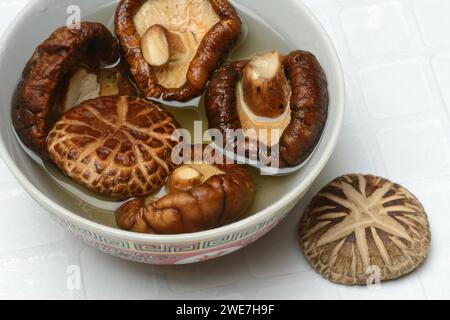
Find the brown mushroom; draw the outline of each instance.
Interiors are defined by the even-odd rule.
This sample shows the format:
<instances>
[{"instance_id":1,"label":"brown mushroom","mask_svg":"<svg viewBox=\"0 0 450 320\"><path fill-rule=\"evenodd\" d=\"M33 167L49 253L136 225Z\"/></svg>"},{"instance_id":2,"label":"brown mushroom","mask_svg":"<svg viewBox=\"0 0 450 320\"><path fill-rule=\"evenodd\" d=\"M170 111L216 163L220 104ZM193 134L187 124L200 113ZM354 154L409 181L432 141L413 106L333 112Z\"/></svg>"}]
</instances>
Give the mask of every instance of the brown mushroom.
<instances>
[{"instance_id":1,"label":"brown mushroom","mask_svg":"<svg viewBox=\"0 0 450 320\"><path fill-rule=\"evenodd\" d=\"M100 72L102 68L116 63L119 59L119 47L116 40L106 27L98 23L82 22L79 28L62 27L53 32L48 39L38 46L23 72L22 79L17 88L13 106L13 119L16 130L24 144L43 158L48 158L45 141L49 129L53 124L64 107L79 103L81 98L91 98L101 93L92 70ZM133 91L132 85L124 78L119 83L118 93L129 94ZM106 70L102 71L106 73L110 70L119 71L118 67ZM63 93L68 90L67 96Z\"/></svg>"},{"instance_id":2,"label":"brown mushroom","mask_svg":"<svg viewBox=\"0 0 450 320\"><path fill-rule=\"evenodd\" d=\"M423 263L428 255L431 239L430 225L424 208L418 199L409 191L400 185L386 179L371 175L349 174L337 178L321 189L313 198L302 216L299 227L300 245L308 262L324 277L333 282L348 285L366 285L374 281L386 281L401 277L413 271Z\"/></svg>"},{"instance_id":3,"label":"brown mushroom","mask_svg":"<svg viewBox=\"0 0 450 320\"><path fill-rule=\"evenodd\" d=\"M131 200L118 209L116 213L116 220L119 227L125 230L142 233L173 234L197 232L216 228L236 221L244 216L247 212L253 199L254 191L254 185L251 177L245 167L237 164L214 164L193 162L184 164L175 170L169 178L167 188L169 193L158 200L141 198Z\"/></svg>"},{"instance_id":4,"label":"brown mushroom","mask_svg":"<svg viewBox=\"0 0 450 320\"><path fill-rule=\"evenodd\" d=\"M69 177L90 189L99 193L120 198L127 198L152 194L160 189L173 169L171 154L175 143L172 139L172 134L179 126L176 121L170 114L154 103L140 98L124 96L109 96L86 101L65 113L49 133L47 142L49 155L52 161Z\"/></svg>"},{"instance_id":5,"label":"brown mushroom","mask_svg":"<svg viewBox=\"0 0 450 320\"><path fill-rule=\"evenodd\" d=\"M123 0L119 3L116 13L116 30L123 52L135 81L141 92L148 97L162 98L166 100L188 101L202 94L211 75L228 53L239 38L241 30L241 22L236 11L227 0Z\"/></svg>"},{"instance_id":6,"label":"brown mushroom","mask_svg":"<svg viewBox=\"0 0 450 320\"><path fill-rule=\"evenodd\" d=\"M285 56L280 56L276 51L266 54L256 55L252 60L226 63L216 71L207 88L206 93L205 106L210 128L220 130L225 136L228 130L266 129L267 133L263 140L258 135L258 145L264 144L270 148L278 147L280 156L280 167L298 165L307 159L316 147L326 123L328 106L328 94L326 77L318 61L311 53L303 51L295 51ZM246 149L251 145L247 141Z\"/></svg>"}]
</instances>

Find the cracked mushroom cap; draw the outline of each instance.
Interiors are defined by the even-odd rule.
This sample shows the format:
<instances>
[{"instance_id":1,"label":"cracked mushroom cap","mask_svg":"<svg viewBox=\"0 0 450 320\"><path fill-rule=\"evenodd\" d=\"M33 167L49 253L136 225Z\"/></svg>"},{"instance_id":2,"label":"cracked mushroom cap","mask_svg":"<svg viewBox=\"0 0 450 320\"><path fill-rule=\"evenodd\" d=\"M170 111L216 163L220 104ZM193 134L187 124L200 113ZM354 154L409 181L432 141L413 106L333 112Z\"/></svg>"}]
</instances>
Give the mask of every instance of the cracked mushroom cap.
<instances>
[{"instance_id":1,"label":"cracked mushroom cap","mask_svg":"<svg viewBox=\"0 0 450 320\"><path fill-rule=\"evenodd\" d=\"M120 57L120 50L116 40L106 27L98 23L82 22L79 28L72 28L62 27L53 32L48 39L38 46L25 68L22 75L22 79L17 88L13 106L13 122L19 136L24 144L43 158L48 158L45 141L49 130L61 112L81 102L85 99L114 92L126 94L131 94L135 90L125 77L120 74L122 66L100 71L101 67L111 65L117 62ZM116 82L117 90L112 92L112 77L117 77ZM105 78L98 84L96 73Z\"/></svg>"},{"instance_id":2,"label":"cracked mushroom cap","mask_svg":"<svg viewBox=\"0 0 450 320\"><path fill-rule=\"evenodd\" d=\"M300 222L300 244L307 259L321 275L333 282L350 285L365 285L370 281L396 279L416 269L425 259L428 253L431 238L427 216L422 206L416 197L403 187L385 179L370 175L347 175L336 179L322 189L312 200Z\"/></svg>"},{"instance_id":3,"label":"cracked mushroom cap","mask_svg":"<svg viewBox=\"0 0 450 320\"><path fill-rule=\"evenodd\" d=\"M152 194L160 189L173 169L171 154L175 143L171 138L173 133L179 126L174 118L160 107L152 102L139 98L124 96L109 96L86 101L65 113L49 133L47 142L48 150L51 160L68 176L79 183L96 192L107 195L120 198L127 198Z\"/></svg>"},{"instance_id":4,"label":"cracked mushroom cap","mask_svg":"<svg viewBox=\"0 0 450 320\"><path fill-rule=\"evenodd\" d=\"M251 177L245 167L237 164L212 164L196 162L180 166L170 176L167 185L168 194L157 200L153 199L138 198L131 200L118 209L116 213L116 220L119 227L125 230L142 233L171 234L190 233L203 231L219 227L236 221L245 216L253 199L254 191L254 185Z\"/></svg>"},{"instance_id":5,"label":"cracked mushroom cap","mask_svg":"<svg viewBox=\"0 0 450 320\"><path fill-rule=\"evenodd\" d=\"M251 60L226 63L215 72L206 90L205 106L210 128L219 130L226 136L228 130L237 130L242 129L245 133L252 129L259 133L257 145L264 144L270 148L279 147L280 167L294 166L304 162L314 150L319 141L326 123L328 107L328 94L326 77L317 59L311 53L303 51L295 51L285 56L280 55L276 50L268 53L255 55ZM251 144L247 141L247 150Z\"/></svg>"},{"instance_id":6,"label":"cracked mushroom cap","mask_svg":"<svg viewBox=\"0 0 450 320\"><path fill-rule=\"evenodd\" d=\"M241 28L241 21L236 11L227 0L123 0L119 3L116 13L116 32L121 44L123 53L129 65L135 81L141 92L148 97L162 98L166 100L187 101L199 96L203 93L207 83L215 69L226 56L240 36Z\"/></svg>"}]
</instances>

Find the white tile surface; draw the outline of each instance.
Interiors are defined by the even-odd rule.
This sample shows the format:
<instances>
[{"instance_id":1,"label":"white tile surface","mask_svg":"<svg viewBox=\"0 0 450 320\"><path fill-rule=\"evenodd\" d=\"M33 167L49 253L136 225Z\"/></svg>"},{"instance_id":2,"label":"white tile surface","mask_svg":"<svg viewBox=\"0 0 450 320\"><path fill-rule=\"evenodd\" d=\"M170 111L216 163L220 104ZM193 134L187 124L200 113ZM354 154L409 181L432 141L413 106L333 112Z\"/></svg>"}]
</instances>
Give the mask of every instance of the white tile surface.
<instances>
[{"instance_id":1,"label":"white tile surface","mask_svg":"<svg viewBox=\"0 0 450 320\"><path fill-rule=\"evenodd\" d=\"M378 136L379 143L385 164L388 170L389 175L392 179L402 181L434 177L450 173L450 152L448 146L448 142L441 124L437 121L411 124L407 126L386 129L381 131Z\"/></svg>"},{"instance_id":2,"label":"white tile surface","mask_svg":"<svg viewBox=\"0 0 450 320\"><path fill-rule=\"evenodd\" d=\"M342 298L343 299L372 300L406 299L404 300L421 299L425 299L424 291L421 282L421 280L416 273L397 280L369 287L348 287L340 286L339 291Z\"/></svg>"},{"instance_id":3,"label":"white tile surface","mask_svg":"<svg viewBox=\"0 0 450 320\"><path fill-rule=\"evenodd\" d=\"M450 114L450 90L448 89L450 86L450 54L446 54L444 55L438 55L433 59L433 63L434 71L438 80L439 87L449 114Z\"/></svg>"},{"instance_id":4,"label":"white tile surface","mask_svg":"<svg viewBox=\"0 0 450 320\"><path fill-rule=\"evenodd\" d=\"M296 226L302 213L301 208L297 207L277 228L276 231L272 232L245 250L248 260L250 270L250 274L256 278L269 278L284 275L299 273L310 269L302 253L299 249L297 230Z\"/></svg>"},{"instance_id":5,"label":"white tile surface","mask_svg":"<svg viewBox=\"0 0 450 320\"><path fill-rule=\"evenodd\" d=\"M450 250L440 251L440 254L432 251L430 255L429 260L427 264L423 266L423 272L421 272L421 279L423 286L425 294L429 299L443 299L448 300L450 295L450 286L448 285L450 282L450 275L449 271L450 267ZM434 261L431 263L430 261Z\"/></svg>"},{"instance_id":6,"label":"white tile surface","mask_svg":"<svg viewBox=\"0 0 450 320\"><path fill-rule=\"evenodd\" d=\"M343 134L329 162L319 177L314 185L317 188L322 187L335 178L344 174L353 172L356 173L372 173L376 170L370 155L370 148L364 139L357 135L347 135Z\"/></svg>"},{"instance_id":7,"label":"white tile surface","mask_svg":"<svg viewBox=\"0 0 450 320\"><path fill-rule=\"evenodd\" d=\"M64 254L51 252L44 254L18 255L12 258L0 260L0 299L70 299L74 296L67 286L67 277L66 273L67 267L67 258Z\"/></svg>"},{"instance_id":8,"label":"white tile surface","mask_svg":"<svg viewBox=\"0 0 450 320\"><path fill-rule=\"evenodd\" d=\"M433 249L437 252L444 252L444 250L450 249L450 231L449 233L450 219L449 211L450 205L450 186L441 186L443 187L416 192L417 197L420 199L430 218L430 228L432 232Z\"/></svg>"},{"instance_id":9,"label":"white tile surface","mask_svg":"<svg viewBox=\"0 0 450 320\"><path fill-rule=\"evenodd\" d=\"M350 125L356 123L358 120L357 112L358 104L355 98L354 92L353 91L351 87L347 87L346 94L346 107L343 121L344 125Z\"/></svg>"},{"instance_id":10,"label":"white tile surface","mask_svg":"<svg viewBox=\"0 0 450 320\"><path fill-rule=\"evenodd\" d=\"M233 284L238 280L238 272L243 264L243 260L240 253L235 253L216 260L208 261L204 263L181 266L175 266L167 267L165 271L169 288L174 294L181 294L220 287L221 287Z\"/></svg>"},{"instance_id":11,"label":"white tile surface","mask_svg":"<svg viewBox=\"0 0 450 320\"><path fill-rule=\"evenodd\" d=\"M400 116L428 111L432 104L432 98L429 86L424 73L423 68L419 61L411 60L413 61L402 61L363 69L360 74L361 83L364 84L362 88L370 114L373 118L382 119L396 116Z\"/></svg>"},{"instance_id":12,"label":"white tile surface","mask_svg":"<svg viewBox=\"0 0 450 320\"><path fill-rule=\"evenodd\" d=\"M108 255L99 253L96 249L90 248L86 248L81 253L81 266L84 289L88 299L121 299L125 293L129 299L151 299L157 296L158 291L155 274L153 266L137 264L122 260L117 259Z\"/></svg>"},{"instance_id":13,"label":"white tile surface","mask_svg":"<svg viewBox=\"0 0 450 320\"><path fill-rule=\"evenodd\" d=\"M4 162L0 159L0 183L11 182L15 182L15 178L14 177L6 166Z\"/></svg>"},{"instance_id":14,"label":"white tile surface","mask_svg":"<svg viewBox=\"0 0 450 320\"><path fill-rule=\"evenodd\" d=\"M0 241L3 245L0 246L0 253L8 252L23 249L36 247L61 241L65 235L63 229L52 220L47 212L36 204L16 182L11 183L0 183L0 198L2 217L2 222L0 225Z\"/></svg>"},{"instance_id":15,"label":"white tile surface","mask_svg":"<svg viewBox=\"0 0 450 320\"><path fill-rule=\"evenodd\" d=\"M314 272L312 270L298 275L295 279L289 279L288 283L280 284L273 283L270 287L262 288L258 293L258 299L285 299L289 300L291 299L316 300L332 300L339 299L340 295L338 290L338 286L330 283Z\"/></svg>"},{"instance_id":16,"label":"white tile surface","mask_svg":"<svg viewBox=\"0 0 450 320\"><path fill-rule=\"evenodd\" d=\"M412 45L410 34L406 22L401 5L397 2L380 1L381 3L363 7L345 9L341 16L342 23L350 50L356 58L370 58L408 51Z\"/></svg>"},{"instance_id":17,"label":"white tile surface","mask_svg":"<svg viewBox=\"0 0 450 320\"><path fill-rule=\"evenodd\" d=\"M413 7L417 17L424 38L427 44L431 46L436 46L450 44L450 39L448 36L448 32L450 29L450 2L446 0L413 0Z\"/></svg>"},{"instance_id":18,"label":"white tile surface","mask_svg":"<svg viewBox=\"0 0 450 320\"><path fill-rule=\"evenodd\" d=\"M40 298L81 299L85 298L190 299L316 299L381 299L450 298L450 231L450 117L450 40L448 36L450 0L413 0L409 1L375 0L305 0L328 30L340 53L347 79L348 97L344 128L335 153L309 193L285 221L260 241L242 251L215 261L180 267L162 267L139 265L113 258L98 252L63 232L21 189L0 159L0 196L2 223L0 227L0 298ZM328 282L315 273L305 260L298 246L297 225L303 209L314 193L336 176L350 172L375 173L412 186L428 212L433 237L430 254L425 264L410 276L383 284L377 289L341 287ZM0 33L23 5L28 0L0 0ZM75 289L70 286L78 271L81 278L80 287Z\"/></svg>"}]
</instances>

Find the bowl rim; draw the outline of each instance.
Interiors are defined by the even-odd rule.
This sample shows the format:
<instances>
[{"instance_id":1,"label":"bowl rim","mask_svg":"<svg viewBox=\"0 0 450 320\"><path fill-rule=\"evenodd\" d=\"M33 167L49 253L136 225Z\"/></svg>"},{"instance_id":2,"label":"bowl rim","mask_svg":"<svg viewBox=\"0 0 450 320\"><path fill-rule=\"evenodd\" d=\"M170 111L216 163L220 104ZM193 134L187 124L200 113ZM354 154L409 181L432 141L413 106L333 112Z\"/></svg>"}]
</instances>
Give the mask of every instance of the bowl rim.
<instances>
[{"instance_id":1,"label":"bowl rim","mask_svg":"<svg viewBox=\"0 0 450 320\"><path fill-rule=\"evenodd\" d=\"M309 23L320 32L326 41L327 48L330 52L332 65L338 73L336 111L335 123L330 132L330 138L317 162L310 172L300 181L298 185L280 199L264 209L244 219L228 225L206 231L173 235L160 235L136 233L115 228L85 218L55 203L29 181L22 171L18 168L6 149L4 141L0 139L0 155L5 164L19 183L37 203L61 218L66 219L79 226L119 239L124 239L131 241L149 243L168 243L175 244L199 241L214 238L220 235L233 234L264 221L290 204L303 192L309 188L328 162L336 146L342 128L345 108L345 79L342 65L335 46L328 33L318 19L302 1L296 0L288 0L294 5L306 13ZM0 48L10 41L14 31L21 20L35 10L44 0L40 0L27 3L5 30L0 40ZM1 60L4 52L0 52Z\"/></svg>"}]
</instances>

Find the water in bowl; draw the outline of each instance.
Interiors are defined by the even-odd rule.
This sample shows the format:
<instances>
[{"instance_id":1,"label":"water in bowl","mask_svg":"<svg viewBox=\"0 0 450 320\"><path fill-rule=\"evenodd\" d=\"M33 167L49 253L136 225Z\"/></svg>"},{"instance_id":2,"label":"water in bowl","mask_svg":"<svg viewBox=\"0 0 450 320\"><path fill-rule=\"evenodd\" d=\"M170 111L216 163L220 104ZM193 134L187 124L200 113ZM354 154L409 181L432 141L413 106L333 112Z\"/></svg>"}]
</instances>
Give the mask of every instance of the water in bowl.
<instances>
[{"instance_id":1,"label":"water in bowl","mask_svg":"<svg viewBox=\"0 0 450 320\"><path fill-rule=\"evenodd\" d=\"M47 175L52 179L61 190L60 194L66 204L81 216L96 222L111 226L116 227L114 212L123 202L94 193L66 177L53 165L46 162L42 167ZM248 58L257 53L276 49L283 53L288 53L294 49L289 44L281 35L253 12L247 8L236 5L244 25L244 35L242 40L229 57L234 60ZM256 190L256 197L248 213L251 215L271 205L285 193L292 184L296 176L278 177L262 176L256 169L250 169L255 182ZM207 129L207 122L202 99L198 108L185 108L167 107L168 111L174 115L182 127L187 129L193 133L194 121L201 121L204 129ZM114 31L114 14L117 2L113 1L102 6L95 11L84 16L83 20L101 22ZM198 140L194 143L202 142Z\"/></svg>"}]
</instances>

